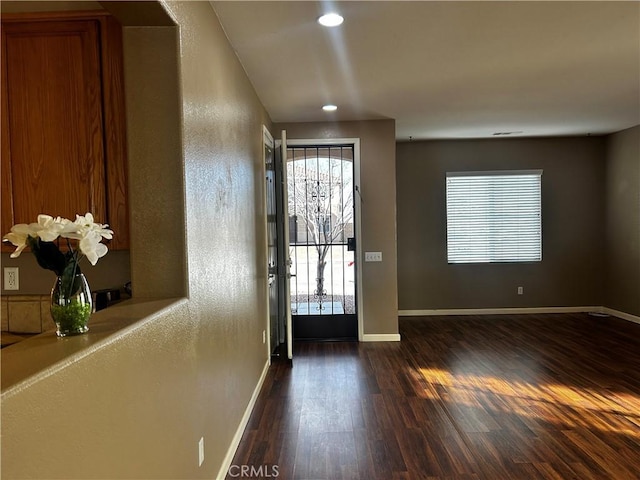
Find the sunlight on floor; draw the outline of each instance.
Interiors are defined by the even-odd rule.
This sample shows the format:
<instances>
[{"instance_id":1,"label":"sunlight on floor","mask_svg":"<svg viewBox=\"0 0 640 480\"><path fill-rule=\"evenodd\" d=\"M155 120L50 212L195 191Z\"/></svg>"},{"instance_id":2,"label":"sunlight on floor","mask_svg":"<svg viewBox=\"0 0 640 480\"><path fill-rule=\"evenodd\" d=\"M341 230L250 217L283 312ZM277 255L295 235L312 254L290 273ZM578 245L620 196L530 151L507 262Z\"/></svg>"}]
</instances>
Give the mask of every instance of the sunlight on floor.
<instances>
[{"instance_id":1,"label":"sunlight on floor","mask_svg":"<svg viewBox=\"0 0 640 480\"><path fill-rule=\"evenodd\" d=\"M495 423L491 412L507 413L519 416L530 429L536 430L536 421L558 423L559 419L567 428L580 427L595 428L602 431L619 433L632 437L640 438L640 400L633 395L616 392L615 401L609 401L606 389L574 387L558 384L537 384L482 375L456 374L440 369L419 368L420 372L430 385L425 391L425 397L442 400L450 406L449 411L458 421L469 426L476 431L492 431ZM503 397L508 397L508 402L503 401Z\"/></svg>"}]
</instances>

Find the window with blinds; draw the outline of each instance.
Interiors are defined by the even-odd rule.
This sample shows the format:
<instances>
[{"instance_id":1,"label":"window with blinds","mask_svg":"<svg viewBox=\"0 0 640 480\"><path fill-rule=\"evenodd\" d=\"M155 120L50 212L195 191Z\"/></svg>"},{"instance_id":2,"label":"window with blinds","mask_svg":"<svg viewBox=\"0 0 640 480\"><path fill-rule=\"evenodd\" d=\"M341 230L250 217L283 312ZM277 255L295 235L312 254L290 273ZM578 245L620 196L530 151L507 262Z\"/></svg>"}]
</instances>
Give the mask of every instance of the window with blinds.
<instances>
[{"instance_id":1,"label":"window with blinds","mask_svg":"<svg viewBox=\"0 0 640 480\"><path fill-rule=\"evenodd\" d=\"M447 234L447 254L449 263L531 262L542 260L541 187L542 170L528 171L460 172L447 172L446 179Z\"/></svg>"}]
</instances>

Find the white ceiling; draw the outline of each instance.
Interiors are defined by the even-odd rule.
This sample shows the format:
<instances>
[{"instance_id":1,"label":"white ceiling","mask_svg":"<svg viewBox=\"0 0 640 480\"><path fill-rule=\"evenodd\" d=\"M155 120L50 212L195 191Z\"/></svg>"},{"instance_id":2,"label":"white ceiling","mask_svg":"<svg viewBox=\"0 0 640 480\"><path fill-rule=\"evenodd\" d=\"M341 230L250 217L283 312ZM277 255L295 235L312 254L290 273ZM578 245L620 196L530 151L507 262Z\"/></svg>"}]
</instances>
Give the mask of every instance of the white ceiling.
<instances>
[{"instance_id":1,"label":"white ceiling","mask_svg":"<svg viewBox=\"0 0 640 480\"><path fill-rule=\"evenodd\" d=\"M640 3L603 1L571 2L544 1L532 2L383 1L327 2L305 1L262 2L218 1L211 2L259 97L274 122L298 122L340 120L395 119L397 139L474 138L491 137L497 132L522 132L511 136L602 135L640 124ZM331 30L317 25L318 15L333 10L346 17L342 25ZM324 113L320 107L327 103L337 104L338 112Z\"/></svg>"}]
</instances>

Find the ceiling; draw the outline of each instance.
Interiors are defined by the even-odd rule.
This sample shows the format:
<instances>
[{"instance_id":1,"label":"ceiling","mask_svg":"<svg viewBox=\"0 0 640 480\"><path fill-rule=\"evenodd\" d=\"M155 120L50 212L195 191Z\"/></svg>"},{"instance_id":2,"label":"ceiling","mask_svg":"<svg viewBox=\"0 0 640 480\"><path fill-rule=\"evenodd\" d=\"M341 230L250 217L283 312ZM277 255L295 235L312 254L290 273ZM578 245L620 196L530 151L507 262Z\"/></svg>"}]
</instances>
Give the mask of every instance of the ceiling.
<instances>
[{"instance_id":1,"label":"ceiling","mask_svg":"<svg viewBox=\"0 0 640 480\"><path fill-rule=\"evenodd\" d=\"M514 136L600 135L614 132L640 124L640 3L633 1L542 2L372 1L339 2L293 1L269 2L218 1L211 2L259 97L275 123L346 120L396 119L396 139L482 138L510 132ZM340 27L322 28L315 20L326 11L336 11L346 19ZM330 102L340 107L333 114L322 111L321 106Z\"/></svg>"}]
</instances>

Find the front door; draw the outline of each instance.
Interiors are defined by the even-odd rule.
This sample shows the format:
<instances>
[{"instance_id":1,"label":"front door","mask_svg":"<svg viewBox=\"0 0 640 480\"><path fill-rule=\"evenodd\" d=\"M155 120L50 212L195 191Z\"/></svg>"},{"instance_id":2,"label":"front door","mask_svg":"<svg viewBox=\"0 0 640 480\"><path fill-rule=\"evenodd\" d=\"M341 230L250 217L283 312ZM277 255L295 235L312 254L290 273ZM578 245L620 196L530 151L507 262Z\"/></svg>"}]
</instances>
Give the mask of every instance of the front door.
<instances>
[{"instance_id":1,"label":"front door","mask_svg":"<svg viewBox=\"0 0 640 480\"><path fill-rule=\"evenodd\" d=\"M278 290L278 332L281 343L282 358L285 352L289 360L293 360L293 346L291 304L290 294L291 262L289 251L289 233L287 221L289 217L286 196L287 175L286 160L287 144L286 131L282 130L280 139L276 141L275 156L275 179L277 238L277 268Z\"/></svg>"},{"instance_id":2,"label":"front door","mask_svg":"<svg viewBox=\"0 0 640 480\"><path fill-rule=\"evenodd\" d=\"M283 160L286 156L286 133L282 131L282 138L274 142L273 138L267 129L263 126L263 143L264 149L267 232L268 290L269 322L269 348L272 359L293 359L289 289L290 267L291 261L288 252L288 232L285 220L288 216L287 212L286 193L286 171Z\"/></svg>"},{"instance_id":3,"label":"front door","mask_svg":"<svg viewBox=\"0 0 640 480\"><path fill-rule=\"evenodd\" d=\"M347 144L317 145L292 145L293 141L289 141L287 152L287 182L289 246L292 274L290 285L294 340L358 340L356 289L355 218L354 145Z\"/></svg>"},{"instance_id":4,"label":"front door","mask_svg":"<svg viewBox=\"0 0 640 480\"><path fill-rule=\"evenodd\" d=\"M284 330L279 321L279 298L278 265L278 244L276 172L273 138L265 126L263 132L264 159L265 165L267 233L268 286L269 324L269 348L272 356L280 356L285 339Z\"/></svg>"}]
</instances>

